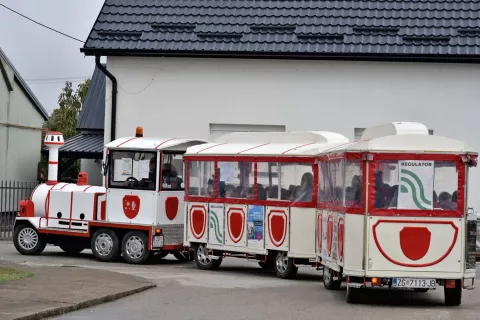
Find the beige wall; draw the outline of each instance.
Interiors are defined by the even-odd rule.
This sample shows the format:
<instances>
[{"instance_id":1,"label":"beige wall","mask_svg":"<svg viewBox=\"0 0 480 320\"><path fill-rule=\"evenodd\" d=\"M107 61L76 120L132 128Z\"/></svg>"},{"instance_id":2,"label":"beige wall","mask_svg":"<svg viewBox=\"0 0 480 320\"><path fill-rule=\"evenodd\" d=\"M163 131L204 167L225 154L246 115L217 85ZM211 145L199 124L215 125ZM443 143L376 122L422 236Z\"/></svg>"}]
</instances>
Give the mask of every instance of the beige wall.
<instances>
[{"instance_id":1,"label":"beige wall","mask_svg":"<svg viewBox=\"0 0 480 320\"><path fill-rule=\"evenodd\" d=\"M36 181L37 177L37 166L40 159L41 137L41 127L44 120L42 116L29 99L27 95L16 81L13 81L12 69L8 69L13 87L13 91L9 92L4 79L0 73L0 180L29 181ZM34 127L39 129L20 128L20 126ZM7 64L3 63L4 67L9 68ZM10 126L4 124L9 122Z\"/></svg>"}]
</instances>

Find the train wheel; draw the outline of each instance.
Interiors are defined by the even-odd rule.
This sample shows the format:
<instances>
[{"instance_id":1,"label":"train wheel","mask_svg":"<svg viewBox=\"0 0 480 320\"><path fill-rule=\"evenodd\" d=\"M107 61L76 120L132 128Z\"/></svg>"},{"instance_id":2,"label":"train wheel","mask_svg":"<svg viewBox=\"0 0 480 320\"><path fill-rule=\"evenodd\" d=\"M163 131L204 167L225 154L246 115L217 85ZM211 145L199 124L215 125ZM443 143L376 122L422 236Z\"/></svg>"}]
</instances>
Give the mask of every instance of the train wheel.
<instances>
[{"instance_id":1,"label":"train wheel","mask_svg":"<svg viewBox=\"0 0 480 320\"><path fill-rule=\"evenodd\" d=\"M72 255L76 255L83 251L85 247L76 245L68 244L70 245L59 245L59 246L62 250L68 254Z\"/></svg>"},{"instance_id":2,"label":"train wheel","mask_svg":"<svg viewBox=\"0 0 480 320\"><path fill-rule=\"evenodd\" d=\"M341 284L341 280L335 280L333 279L334 275L334 271L326 266L324 266L323 269L323 279L324 287L328 290L337 290L340 288Z\"/></svg>"},{"instance_id":3,"label":"train wheel","mask_svg":"<svg viewBox=\"0 0 480 320\"><path fill-rule=\"evenodd\" d=\"M94 234L92 238L91 245L91 249L95 257L99 260L105 262L112 262L118 259L120 254L119 241L118 237L114 231L110 229L98 229Z\"/></svg>"},{"instance_id":4,"label":"train wheel","mask_svg":"<svg viewBox=\"0 0 480 320\"><path fill-rule=\"evenodd\" d=\"M222 261L221 257L216 258L218 259L213 259L211 255L209 255L208 249L207 249L205 244L199 244L196 249L195 257L195 261L198 268L204 270L212 270L217 269L220 265Z\"/></svg>"},{"instance_id":5,"label":"train wheel","mask_svg":"<svg viewBox=\"0 0 480 320\"><path fill-rule=\"evenodd\" d=\"M359 291L360 289L352 287L347 285L346 296L346 302L349 303L354 303L358 302Z\"/></svg>"},{"instance_id":6,"label":"train wheel","mask_svg":"<svg viewBox=\"0 0 480 320\"><path fill-rule=\"evenodd\" d=\"M297 273L298 269L298 267L294 265L293 260L292 258L288 258L286 252L278 252L275 261L275 271L276 275L280 278L286 279L295 277Z\"/></svg>"},{"instance_id":7,"label":"train wheel","mask_svg":"<svg viewBox=\"0 0 480 320\"><path fill-rule=\"evenodd\" d=\"M46 248L46 243L43 238L36 229L29 225L20 225L15 228L13 238L15 247L18 252L24 255L34 255L39 254Z\"/></svg>"},{"instance_id":8,"label":"train wheel","mask_svg":"<svg viewBox=\"0 0 480 320\"><path fill-rule=\"evenodd\" d=\"M136 231L129 231L124 237L122 241L122 254L125 261L132 264L140 264L145 262L148 258L150 254L148 247L148 238L144 232Z\"/></svg>"},{"instance_id":9,"label":"train wheel","mask_svg":"<svg viewBox=\"0 0 480 320\"><path fill-rule=\"evenodd\" d=\"M447 287L445 283L444 289L444 293L445 305L450 306L458 306L461 304L462 294L461 280L455 280L455 287L453 288L447 288Z\"/></svg>"}]
</instances>

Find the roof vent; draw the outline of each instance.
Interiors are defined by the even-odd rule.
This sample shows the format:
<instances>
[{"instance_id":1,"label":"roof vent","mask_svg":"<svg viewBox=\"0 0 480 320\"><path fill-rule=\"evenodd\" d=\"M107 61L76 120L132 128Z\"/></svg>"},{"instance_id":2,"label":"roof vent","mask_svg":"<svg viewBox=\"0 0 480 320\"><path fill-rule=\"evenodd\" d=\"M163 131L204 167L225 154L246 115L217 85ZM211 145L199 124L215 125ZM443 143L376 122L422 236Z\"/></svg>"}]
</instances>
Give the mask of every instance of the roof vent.
<instances>
[{"instance_id":1,"label":"roof vent","mask_svg":"<svg viewBox=\"0 0 480 320\"><path fill-rule=\"evenodd\" d=\"M370 127L365 129L362 135L361 140L369 140L382 137L395 135L418 134L425 135L429 135L428 128L424 124L415 122L394 122L386 124L372 127Z\"/></svg>"},{"instance_id":2,"label":"roof vent","mask_svg":"<svg viewBox=\"0 0 480 320\"><path fill-rule=\"evenodd\" d=\"M101 36L112 37L141 37L143 33L144 32L126 31L97 31L97 35Z\"/></svg>"},{"instance_id":3,"label":"roof vent","mask_svg":"<svg viewBox=\"0 0 480 320\"><path fill-rule=\"evenodd\" d=\"M155 31L166 32L191 32L196 28L196 24L190 24L170 23L160 23L156 24L151 24L151 28Z\"/></svg>"},{"instance_id":4,"label":"roof vent","mask_svg":"<svg viewBox=\"0 0 480 320\"><path fill-rule=\"evenodd\" d=\"M250 28L253 32L264 33L291 33L295 31L296 27L295 25L251 25Z\"/></svg>"},{"instance_id":5,"label":"roof vent","mask_svg":"<svg viewBox=\"0 0 480 320\"><path fill-rule=\"evenodd\" d=\"M450 37L446 36L428 36L414 35L412 36L403 36L403 40L407 41L408 42L413 42L425 44L440 43L447 43L450 41Z\"/></svg>"},{"instance_id":6,"label":"roof vent","mask_svg":"<svg viewBox=\"0 0 480 320\"><path fill-rule=\"evenodd\" d=\"M312 43L336 43L340 42L344 40L344 35L338 34L332 34L310 33L297 33L296 35L299 40L302 41Z\"/></svg>"},{"instance_id":7,"label":"roof vent","mask_svg":"<svg viewBox=\"0 0 480 320\"><path fill-rule=\"evenodd\" d=\"M243 33L232 33L212 32L198 32L200 33L196 33L197 37L202 40L207 41L239 41L243 37Z\"/></svg>"},{"instance_id":8,"label":"roof vent","mask_svg":"<svg viewBox=\"0 0 480 320\"><path fill-rule=\"evenodd\" d=\"M358 34L369 35L393 35L397 34L400 30L400 28L396 27L389 27L363 26L352 27L353 32Z\"/></svg>"},{"instance_id":9,"label":"roof vent","mask_svg":"<svg viewBox=\"0 0 480 320\"><path fill-rule=\"evenodd\" d=\"M467 36L471 35L472 36L476 36L480 35L480 28L459 28L461 29L457 29L458 34L463 36Z\"/></svg>"}]
</instances>

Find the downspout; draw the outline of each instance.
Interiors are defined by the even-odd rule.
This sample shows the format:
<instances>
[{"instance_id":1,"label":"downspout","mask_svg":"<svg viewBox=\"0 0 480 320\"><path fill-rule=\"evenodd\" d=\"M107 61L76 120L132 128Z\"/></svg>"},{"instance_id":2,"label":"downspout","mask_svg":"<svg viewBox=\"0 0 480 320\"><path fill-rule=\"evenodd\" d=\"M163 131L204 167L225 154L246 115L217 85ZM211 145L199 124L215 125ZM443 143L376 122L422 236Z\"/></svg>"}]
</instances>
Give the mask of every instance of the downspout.
<instances>
[{"instance_id":1,"label":"downspout","mask_svg":"<svg viewBox=\"0 0 480 320\"><path fill-rule=\"evenodd\" d=\"M101 65L100 60L100 56L96 54L95 59L95 63L98 68L112 81L112 98L111 119L111 132L110 141L111 141L115 140L116 128L116 119L117 97L117 81L115 77L103 66Z\"/></svg>"}]
</instances>

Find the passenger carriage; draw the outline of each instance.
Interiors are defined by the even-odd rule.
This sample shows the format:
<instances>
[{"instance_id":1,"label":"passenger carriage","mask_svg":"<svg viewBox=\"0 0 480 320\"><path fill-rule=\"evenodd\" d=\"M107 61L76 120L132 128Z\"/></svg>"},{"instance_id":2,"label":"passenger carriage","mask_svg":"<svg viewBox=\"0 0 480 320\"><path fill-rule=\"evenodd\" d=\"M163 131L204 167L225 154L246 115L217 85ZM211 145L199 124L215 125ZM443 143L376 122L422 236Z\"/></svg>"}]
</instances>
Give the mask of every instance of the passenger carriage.
<instances>
[{"instance_id":1,"label":"passenger carriage","mask_svg":"<svg viewBox=\"0 0 480 320\"><path fill-rule=\"evenodd\" d=\"M338 289L344 277L347 284L346 301L357 302L359 292L366 288L382 288L427 291L443 285L446 305L460 305L462 288L474 289L476 220L472 210L467 210L468 174L471 166L476 166L477 153L464 143L450 138L431 135L422 123L397 122L366 129L360 141L336 147L320 154L318 160L317 245L317 260L323 264L324 286L328 289Z\"/></svg>"},{"instance_id":2,"label":"passenger carriage","mask_svg":"<svg viewBox=\"0 0 480 320\"><path fill-rule=\"evenodd\" d=\"M290 132L286 133L232 133L224 136L215 142L188 148L184 158L186 169L186 186L185 245L194 248L196 264L201 269L217 269L225 256L231 256L257 260L262 268L273 269L280 278L294 277L300 265L315 265L316 253L315 248L316 238L315 231L318 170L316 163L316 155L325 149L349 142L346 137L332 132Z\"/></svg>"}]
</instances>

